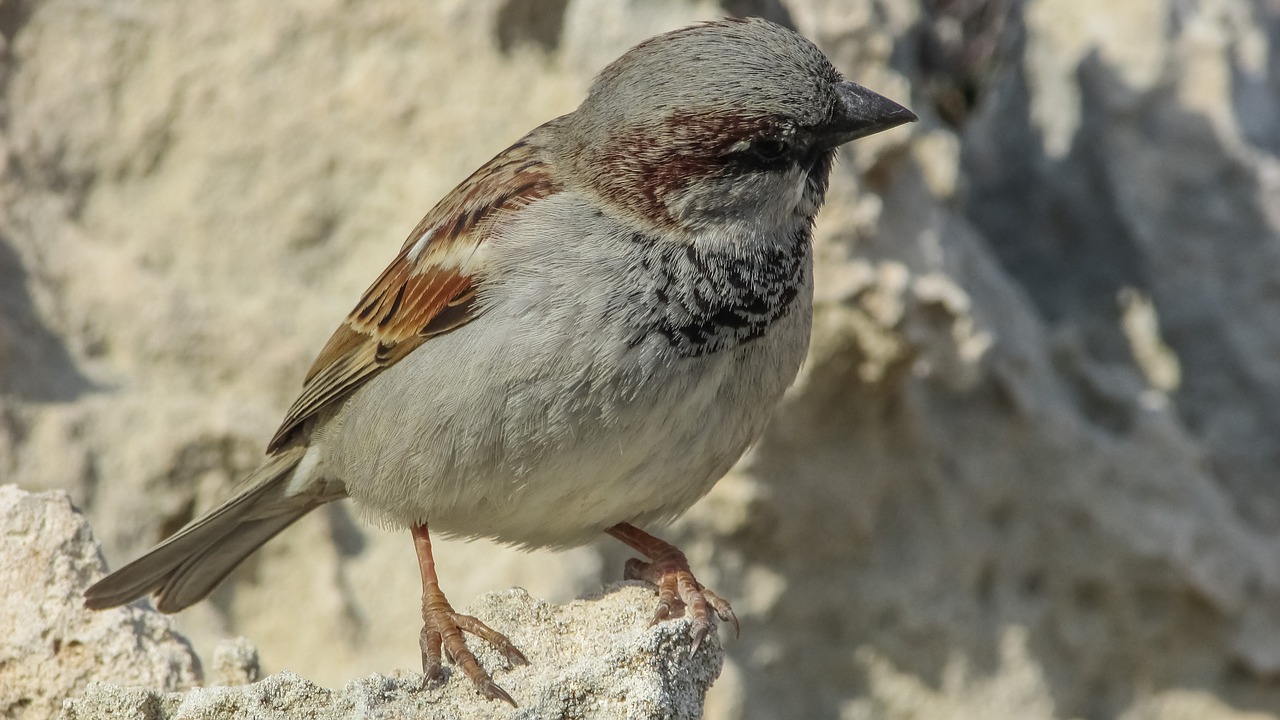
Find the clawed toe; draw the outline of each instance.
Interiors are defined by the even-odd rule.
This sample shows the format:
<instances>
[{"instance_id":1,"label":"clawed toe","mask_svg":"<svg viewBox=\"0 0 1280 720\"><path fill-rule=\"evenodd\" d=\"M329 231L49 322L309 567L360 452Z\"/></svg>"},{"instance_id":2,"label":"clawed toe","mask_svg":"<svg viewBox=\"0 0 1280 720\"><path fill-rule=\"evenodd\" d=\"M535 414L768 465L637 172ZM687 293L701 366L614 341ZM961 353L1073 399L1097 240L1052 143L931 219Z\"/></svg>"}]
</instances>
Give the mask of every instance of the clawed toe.
<instances>
[{"instance_id":1,"label":"clawed toe","mask_svg":"<svg viewBox=\"0 0 1280 720\"><path fill-rule=\"evenodd\" d=\"M443 669L440 661L442 644L441 634L425 625L420 634L420 644L423 672L423 680L422 685L424 689L430 684L443 679Z\"/></svg>"},{"instance_id":2,"label":"clawed toe","mask_svg":"<svg viewBox=\"0 0 1280 720\"><path fill-rule=\"evenodd\" d=\"M487 698L505 700L515 708L516 704L508 693L496 684L468 647L463 632L469 633L489 643L504 655L510 665L526 665L528 661L521 651L504 635L490 628L481 621L471 616L459 614L443 608L432 608L424 613L425 624L420 636L420 646L422 650L423 678L423 687L443 678L442 658L459 668L469 677L479 692Z\"/></svg>"},{"instance_id":3,"label":"clawed toe","mask_svg":"<svg viewBox=\"0 0 1280 720\"><path fill-rule=\"evenodd\" d=\"M712 591L702 586L702 591L707 603L712 609L720 620L731 624L735 631L735 637L740 637L741 631L740 623L729 602Z\"/></svg>"},{"instance_id":4,"label":"clawed toe","mask_svg":"<svg viewBox=\"0 0 1280 720\"><path fill-rule=\"evenodd\" d=\"M489 679L477 684L477 690L483 695L489 699L494 700L503 700L514 708L518 707L512 696L499 686L491 679Z\"/></svg>"},{"instance_id":5,"label":"clawed toe","mask_svg":"<svg viewBox=\"0 0 1280 720\"><path fill-rule=\"evenodd\" d=\"M622 524L609 529L610 533L630 546L650 557L650 562L631 557L624 566L624 577L629 580L638 580L657 586L658 602L652 621L652 625L685 614L691 619L691 654L697 651L709 633L712 625L712 615L724 622L732 623L736 634L740 634L740 624L728 601L699 583L690 570L686 557L675 547L627 524Z\"/></svg>"},{"instance_id":6,"label":"clawed toe","mask_svg":"<svg viewBox=\"0 0 1280 720\"><path fill-rule=\"evenodd\" d=\"M671 568L657 575L656 583L659 599L651 624L686 615L691 619L691 654L697 651L711 630L713 616L734 626L736 634L740 631L738 620L728 602L700 584L687 568Z\"/></svg>"},{"instance_id":7,"label":"clawed toe","mask_svg":"<svg viewBox=\"0 0 1280 720\"><path fill-rule=\"evenodd\" d=\"M504 635L493 630L473 616L454 614L453 619L460 629L479 637L487 642L500 652L512 666L530 664L522 652Z\"/></svg>"}]
</instances>

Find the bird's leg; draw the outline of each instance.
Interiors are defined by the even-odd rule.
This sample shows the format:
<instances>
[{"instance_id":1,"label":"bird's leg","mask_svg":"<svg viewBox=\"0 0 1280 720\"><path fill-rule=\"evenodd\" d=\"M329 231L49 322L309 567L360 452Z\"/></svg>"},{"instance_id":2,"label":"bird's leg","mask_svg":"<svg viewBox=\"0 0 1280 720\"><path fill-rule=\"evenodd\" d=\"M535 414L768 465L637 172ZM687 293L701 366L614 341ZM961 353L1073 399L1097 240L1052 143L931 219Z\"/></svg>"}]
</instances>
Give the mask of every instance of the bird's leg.
<instances>
[{"instance_id":1,"label":"bird's leg","mask_svg":"<svg viewBox=\"0 0 1280 720\"><path fill-rule=\"evenodd\" d=\"M467 647L463 633L468 632L488 642L496 648L514 665L528 664L527 659L505 636L491 629L475 617L455 613L439 586L427 525L415 525L411 530L419 563L423 587L422 604L423 628L420 635L424 684L442 678L442 654L465 672L480 693L491 699L501 699L515 707L516 703L508 693L496 684Z\"/></svg>"},{"instance_id":2,"label":"bird's leg","mask_svg":"<svg viewBox=\"0 0 1280 720\"><path fill-rule=\"evenodd\" d=\"M685 555L676 547L628 523L621 523L610 528L606 532L648 558L648 562L635 558L628 560L624 572L625 578L644 581L657 586L659 600L653 623L680 615L686 609L693 622L691 633L693 641L691 653L696 651L711 628L711 611L722 621L732 623L736 634L740 632L740 625L729 603L698 582L692 573Z\"/></svg>"}]
</instances>

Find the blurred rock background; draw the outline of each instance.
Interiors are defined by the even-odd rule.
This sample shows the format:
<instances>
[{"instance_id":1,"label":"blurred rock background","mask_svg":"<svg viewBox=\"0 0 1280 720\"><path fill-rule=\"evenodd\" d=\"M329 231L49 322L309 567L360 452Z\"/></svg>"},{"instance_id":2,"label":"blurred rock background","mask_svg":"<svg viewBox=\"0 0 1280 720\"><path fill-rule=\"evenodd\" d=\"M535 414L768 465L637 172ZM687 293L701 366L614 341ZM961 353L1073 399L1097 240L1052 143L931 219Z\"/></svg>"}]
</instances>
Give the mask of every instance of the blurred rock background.
<instances>
[{"instance_id":1,"label":"blurred rock background","mask_svg":"<svg viewBox=\"0 0 1280 720\"><path fill-rule=\"evenodd\" d=\"M912 106L923 122L862 141L845 151L818 227L818 310L811 358L763 441L666 536L685 544L702 580L734 600L744 628L708 701L708 718L1280 719L1280 3L1275 0L435 0L227 0L214 4L132 0L0 0L0 479L31 490L66 489L86 511L117 568L210 505L255 464L316 351L429 206L474 168L539 123L575 107L595 71L643 37L725 13L765 15L813 37L847 76ZM330 687L374 671L417 668L418 582L409 537L365 526L341 503L314 513L261 551L207 602L178 616L207 658L218 637L245 634L260 647L264 672L288 669ZM517 585L559 602L619 577L626 552L603 541L566 554L524 554L480 543L441 545L444 587L460 606L482 592Z\"/></svg>"}]
</instances>

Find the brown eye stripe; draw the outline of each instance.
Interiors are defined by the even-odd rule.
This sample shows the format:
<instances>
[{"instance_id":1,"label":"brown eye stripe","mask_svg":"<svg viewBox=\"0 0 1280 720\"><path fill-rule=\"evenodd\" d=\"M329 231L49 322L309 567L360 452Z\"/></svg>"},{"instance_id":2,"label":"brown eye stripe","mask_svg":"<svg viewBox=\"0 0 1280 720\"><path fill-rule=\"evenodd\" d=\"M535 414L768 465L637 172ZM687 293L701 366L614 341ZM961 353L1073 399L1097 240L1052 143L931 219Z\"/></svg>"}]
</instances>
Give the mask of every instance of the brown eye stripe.
<instances>
[{"instance_id":1,"label":"brown eye stripe","mask_svg":"<svg viewBox=\"0 0 1280 720\"><path fill-rule=\"evenodd\" d=\"M681 225L667 206L668 199L698 179L725 176L743 171L733 160L731 149L742 143L765 137L786 137L795 132L793 122L781 116L739 113L726 111L714 114L675 111L664 117L658 125L633 128L629 134L608 137L598 148L582 148L581 154L590 158L595 181L602 195L633 211L648 224L658 222L669 229L679 229Z\"/></svg>"}]
</instances>

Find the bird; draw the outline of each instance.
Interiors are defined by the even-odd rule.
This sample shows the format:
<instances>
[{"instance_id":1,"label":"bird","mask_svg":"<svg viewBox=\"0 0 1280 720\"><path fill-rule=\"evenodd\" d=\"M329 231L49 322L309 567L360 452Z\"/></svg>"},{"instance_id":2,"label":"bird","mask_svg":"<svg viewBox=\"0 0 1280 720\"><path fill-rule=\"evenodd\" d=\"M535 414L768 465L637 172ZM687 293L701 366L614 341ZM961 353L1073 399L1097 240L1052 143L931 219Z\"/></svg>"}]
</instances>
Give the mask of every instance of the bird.
<instances>
[{"instance_id":1,"label":"bird","mask_svg":"<svg viewBox=\"0 0 1280 720\"><path fill-rule=\"evenodd\" d=\"M85 591L85 605L93 610L123 605L151 594L159 611L176 612L202 599L246 557L293 522L325 503L351 497L362 517L411 532L422 581L421 653L424 685L444 679L443 662L452 661L485 697L517 704L468 649L467 633L493 645L513 665L528 661L509 638L451 607L437 577L430 535L489 539L521 548L568 548L609 534L642 556L628 561L624 575L657 587L655 622L688 615L693 653L717 620L739 626L729 602L698 582L680 549L642 529L671 522L711 489L759 436L806 356L813 312L812 232L840 145L917 120L909 109L845 78L812 42L792 30L759 18L726 18L685 27L646 39L602 69L576 110L544 123L479 168L428 212L322 348L257 468L236 486L230 498Z\"/></svg>"}]
</instances>

